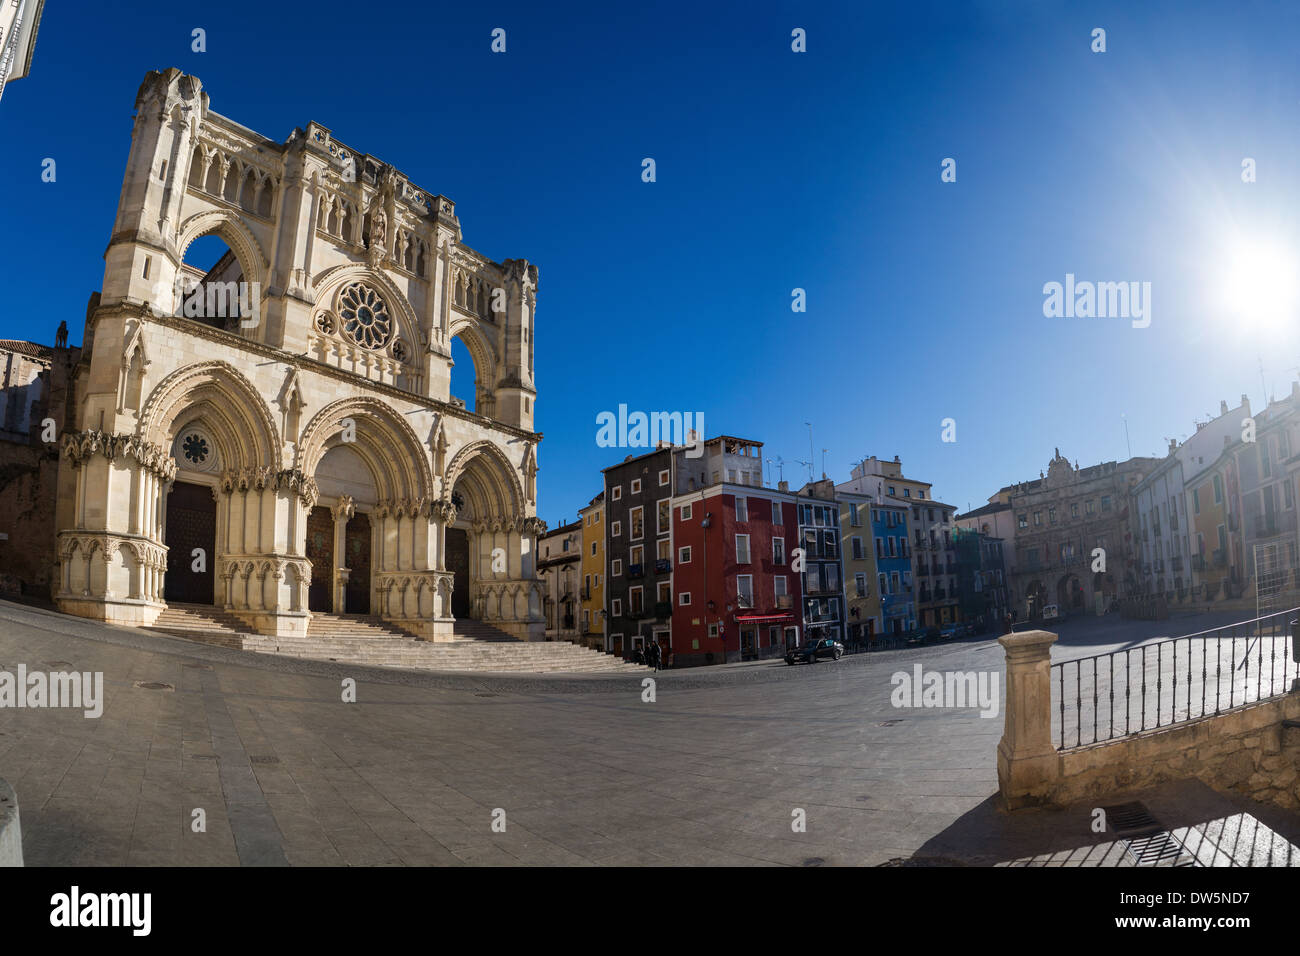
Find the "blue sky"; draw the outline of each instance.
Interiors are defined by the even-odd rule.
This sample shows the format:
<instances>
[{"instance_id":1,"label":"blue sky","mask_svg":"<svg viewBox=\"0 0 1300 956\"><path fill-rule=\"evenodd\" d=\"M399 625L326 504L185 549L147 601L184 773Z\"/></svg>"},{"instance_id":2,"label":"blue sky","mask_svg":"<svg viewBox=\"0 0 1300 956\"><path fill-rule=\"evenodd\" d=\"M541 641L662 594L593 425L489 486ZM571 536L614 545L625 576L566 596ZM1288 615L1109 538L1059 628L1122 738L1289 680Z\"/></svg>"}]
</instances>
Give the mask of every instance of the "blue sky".
<instances>
[{"instance_id":1,"label":"blue sky","mask_svg":"<svg viewBox=\"0 0 1300 956\"><path fill-rule=\"evenodd\" d=\"M174 65L201 77L214 110L277 140L315 119L349 145L396 165L421 186L454 198L468 245L496 259L526 257L541 269L536 352L540 515L553 524L574 514L600 488L600 470L627 452L596 447L596 414L618 408L703 412L707 431L761 439L788 479L806 479L811 421L816 470L841 481L860 457L901 455L908 476L933 482L935 496L966 509L1010 481L1037 476L1056 448L1082 465L1125 456L1124 414L1135 454L1153 454L1244 391L1258 408L1266 386L1282 394L1300 366L1300 325L1291 309L1271 323L1251 321L1223 288L1239 247L1273 251L1285 262L1300 261L1295 211L1300 190L1300 11L1288 4L986 2L955 4L651 4L611 12L608 4L382 5L283 2L220 18L204 3L95 4L49 0L30 77L10 84L0 105L0 181L6 185L0 252L7 280L0 335L50 342L61 318L79 343L88 293L98 289L129 143L133 97L145 72ZM1083 280L1151 282L1151 327L1136 330L1127 319L1044 318L1042 286L1070 273ZM489 52L492 28L507 29L507 53ZM192 28L207 30L207 53L190 51ZM943 158L957 159L957 182L939 181ZM793 28L806 29L808 53L790 51ZM806 289L807 313L791 312L791 289ZM657 183L641 182L642 158L656 159ZM57 182L40 182L43 158L57 160ZM1242 158L1256 159L1257 182L1241 182ZM1107 52L1090 51L1093 28L1106 29ZM941 442L941 421L955 418L957 442Z\"/></svg>"}]
</instances>

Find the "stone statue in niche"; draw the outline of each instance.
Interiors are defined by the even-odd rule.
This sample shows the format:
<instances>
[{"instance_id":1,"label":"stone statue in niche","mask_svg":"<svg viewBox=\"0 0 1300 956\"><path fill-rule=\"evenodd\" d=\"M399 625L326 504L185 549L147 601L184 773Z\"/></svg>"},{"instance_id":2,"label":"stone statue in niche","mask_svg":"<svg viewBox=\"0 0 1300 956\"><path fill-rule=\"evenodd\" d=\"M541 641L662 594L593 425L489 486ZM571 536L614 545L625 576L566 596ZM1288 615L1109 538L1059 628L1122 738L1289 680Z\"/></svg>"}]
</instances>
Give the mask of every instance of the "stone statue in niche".
<instances>
[{"instance_id":1,"label":"stone statue in niche","mask_svg":"<svg viewBox=\"0 0 1300 956\"><path fill-rule=\"evenodd\" d=\"M386 252L387 218L382 206L377 206L372 216L369 240L372 254L377 252L381 255Z\"/></svg>"}]
</instances>

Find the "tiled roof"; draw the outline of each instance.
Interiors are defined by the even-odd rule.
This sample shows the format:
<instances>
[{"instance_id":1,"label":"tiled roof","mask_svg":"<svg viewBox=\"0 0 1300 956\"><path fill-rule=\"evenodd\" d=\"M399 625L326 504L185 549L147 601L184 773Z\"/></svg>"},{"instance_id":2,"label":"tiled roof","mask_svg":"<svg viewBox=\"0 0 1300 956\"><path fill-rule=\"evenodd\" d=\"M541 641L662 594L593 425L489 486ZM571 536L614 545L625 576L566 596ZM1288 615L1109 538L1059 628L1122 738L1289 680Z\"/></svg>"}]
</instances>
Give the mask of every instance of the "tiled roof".
<instances>
[{"instance_id":1,"label":"tiled roof","mask_svg":"<svg viewBox=\"0 0 1300 956\"><path fill-rule=\"evenodd\" d=\"M53 348L36 343L23 340L0 339L0 351L6 351L21 354L38 359L49 360L53 359Z\"/></svg>"}]
</instances>

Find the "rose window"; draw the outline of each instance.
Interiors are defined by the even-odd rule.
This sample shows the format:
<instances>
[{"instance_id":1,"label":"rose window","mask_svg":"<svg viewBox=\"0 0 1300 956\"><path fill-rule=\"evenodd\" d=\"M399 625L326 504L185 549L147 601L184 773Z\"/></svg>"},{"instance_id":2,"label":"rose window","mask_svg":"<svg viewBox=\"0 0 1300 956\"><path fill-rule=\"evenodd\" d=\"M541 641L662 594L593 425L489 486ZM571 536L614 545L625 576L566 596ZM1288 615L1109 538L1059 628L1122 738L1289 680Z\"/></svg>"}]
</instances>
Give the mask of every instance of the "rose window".
<instances>
[{"instance_id":1,"label":"rose window","mask_svg":"<svg viewBox=\"0 0 1300 956\"><path fill-rule=\"evenodd\" d=\"M353 283L343 290L339 298L339 312L344 330L354 342L366 349L376 349L385 345L390 340L392 329L392 320L385 302L373 289L363 283Z\"/></svg>"},{"instance_id":2,"label":"rose window","mask_svg":"<svg viewBox=\"0 0 1300 956\"><path fill-rule=\"evenodd\" d=\"M201 464L207 459L209 452L207 441L197 434L190 434L184 439L182 447L185 458L195 464Z\"/></svg>"}]
</instances>

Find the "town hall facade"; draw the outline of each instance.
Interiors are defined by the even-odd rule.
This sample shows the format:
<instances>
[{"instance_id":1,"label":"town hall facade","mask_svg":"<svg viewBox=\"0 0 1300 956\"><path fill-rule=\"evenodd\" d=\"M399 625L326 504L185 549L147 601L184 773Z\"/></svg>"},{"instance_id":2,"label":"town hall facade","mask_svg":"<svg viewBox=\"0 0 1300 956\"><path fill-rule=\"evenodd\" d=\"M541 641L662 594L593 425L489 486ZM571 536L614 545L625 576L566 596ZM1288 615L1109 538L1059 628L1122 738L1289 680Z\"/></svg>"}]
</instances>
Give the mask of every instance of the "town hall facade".
<instances>
[{"instance_id":1,"label":"town hall facade","mask_svg":"<svg viewBox=\"0 0 1300 956\"><path fill-rule=\"evenodd\" d=\"M88 309L81 359L73 374L63 426L55 517L58 569L52 595L62 611L119 624L151 625L171 601L215 604L265 634L305 635L312 612L376 614L428 640L451 640L457 618L474 617L522 639L541 639L545 625L536 570L536 470L533 359L537 269L521 258L495 262L464 246L453 201L418 188L394 167L345 146L315 122L278 144L212 111L199 78L172 69L148 74L139 90L129 157L100 292ZM473 411L450 395L452 340L467 346L477 375ZM213 234L229 249L214 266L196 266L185 258L193 242Z\"/></svg>"}]
</instances>

